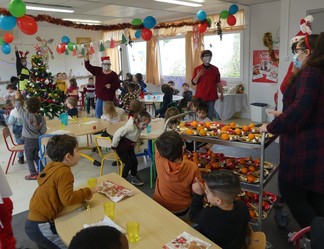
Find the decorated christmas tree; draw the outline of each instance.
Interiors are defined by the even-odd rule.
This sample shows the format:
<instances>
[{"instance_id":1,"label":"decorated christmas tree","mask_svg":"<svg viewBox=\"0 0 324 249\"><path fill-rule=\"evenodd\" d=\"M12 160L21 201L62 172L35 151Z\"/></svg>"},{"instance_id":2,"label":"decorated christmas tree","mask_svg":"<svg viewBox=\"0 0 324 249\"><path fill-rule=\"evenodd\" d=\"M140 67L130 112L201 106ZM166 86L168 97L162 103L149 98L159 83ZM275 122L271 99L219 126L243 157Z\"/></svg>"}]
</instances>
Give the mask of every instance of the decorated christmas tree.
<instances>
[{"instance_id":1,"label":"decorated christmas tree","mask_svg":"<svg viewBox=\"0 0 324 249\"><path fill-rule=\"evenodd\" d=\"M40 112L42 116L47 116L51 119L66 111L64 103L64 94L62 90L57 89L56 85L53 79L52 73L51 73L43 59L43 58L40 52L35 55L33 55L31 59L32 67L30 70L30 79L27 84L25 96L28 98L32 96L38 96L41 100L41 108Z\"/></svg>"}]
</instances>

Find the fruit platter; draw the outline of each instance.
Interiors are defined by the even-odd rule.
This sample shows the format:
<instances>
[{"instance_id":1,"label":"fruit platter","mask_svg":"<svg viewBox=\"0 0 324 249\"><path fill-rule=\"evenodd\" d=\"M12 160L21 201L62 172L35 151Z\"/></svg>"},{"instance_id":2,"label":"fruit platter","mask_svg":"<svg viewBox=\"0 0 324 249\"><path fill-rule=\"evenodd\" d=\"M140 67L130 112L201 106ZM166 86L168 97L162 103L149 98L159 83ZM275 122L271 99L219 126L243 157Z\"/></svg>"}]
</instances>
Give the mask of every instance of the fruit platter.
<instances>
[{"instance_id":1,"label":"fruit platter","mask_svg":"<svg viewBox=\"0 0 324 249\"><path fill-rule=\"evenodd\" d=\"M201 172L206 174L212 171L220 169L226 169L231 170L238 175L241 181L244 182L254 184L258 184L260 180L260 159L254 159L251 157L234 157L226 156L222 153L214 153L210 150L207 152L200 153L198 152L192 152L186 151L183 156L183 159L187 159L192 161L197 164ZM265 180L274 168L273 164L269 162L264 162L264 170L263 175Z\"/></svg>"},{"instance_id":2,"label":"fruit platter","mask_svg":"<svg viewBox=\"0 0 324 249\"><path fill-rule=\"evenodd\" d=\"M235 198L244 202L245 202L249 210L250 215L252 219L257 219L259 216L258 208L259 202L259 196L258 194L246 191L242 191L242 193ZM276 201L277 201L277 196L271 192L263 192L262 205L262 219L265 219Z\"/></svg>"},{"instance_id":3,"label":"fruit platter","mask_svg":"<svg viewBox=\"0 0 324 249\"><path fill-rule=\"evenodd\" d=\"M237 141L249 143L261 143L262 135L259 131L259 128L253 123L247 124L249 125L244 125L240 126L233 122L229 123L213 122L206 122L190 121L188 122L180 122L176 129L180 134L191 135L203 136L207 136L222 140ZM270 138L274 136L270 133L266 133L266 138Z\"/></svg>"}]
</instances>

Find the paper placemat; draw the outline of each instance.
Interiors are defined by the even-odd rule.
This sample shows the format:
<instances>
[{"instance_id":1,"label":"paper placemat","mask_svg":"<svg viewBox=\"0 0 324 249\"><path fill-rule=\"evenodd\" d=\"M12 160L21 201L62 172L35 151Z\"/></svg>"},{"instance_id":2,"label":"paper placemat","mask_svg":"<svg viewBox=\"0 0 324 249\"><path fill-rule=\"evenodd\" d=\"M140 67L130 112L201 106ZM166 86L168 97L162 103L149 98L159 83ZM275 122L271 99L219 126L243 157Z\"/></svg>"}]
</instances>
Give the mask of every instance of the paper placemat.
<instances>
[{"instance_id":1,"label":"paper placemat","mask_svg":"<svg viewBox=\"0 0 324 249\"><path fill-rule=\"evenodd\" d=\"M55 134L59 135L71 133L70 131L66 130L55 130L57 131L53 131L48 134Z\"/></svg>"},{"instance_id":2,"label":"paper placemat","mask_svg":"<svg viewBox=\"0 0 324 249\"><path fill-rule=\"evenodd\" d=\"M82 123L86 125L96 123L99 121L89 121L84 123Z\"/></svg>"},{"instance_id":3,"label":"paper placemat","mask_svg":"<svg viewBox=\"0 0 324 249\"><path fill-rule=\"evenodd\" d=\"M95 223L89 224L84 224L83 227L85 228L99 226L110 226L115 228L121 232L125 234L126 234L126 230L118 225L109 218L110 217L104 216L104 219L101 221Z\"/></svg>"},{"instance_id":4,"label":"paper placemat","mask_svg":"<svg viewBox=\"0 0 324 249\"><path fill-rule=\"evenodd\" d=\"M184 232L178 236L174 239L169 242L162 247L164 249L187 249L196 248L203 249L207 249L211 247L211 244L208 243L198 238L193 236L186 232Z\"/></svg>"}]
</instances>

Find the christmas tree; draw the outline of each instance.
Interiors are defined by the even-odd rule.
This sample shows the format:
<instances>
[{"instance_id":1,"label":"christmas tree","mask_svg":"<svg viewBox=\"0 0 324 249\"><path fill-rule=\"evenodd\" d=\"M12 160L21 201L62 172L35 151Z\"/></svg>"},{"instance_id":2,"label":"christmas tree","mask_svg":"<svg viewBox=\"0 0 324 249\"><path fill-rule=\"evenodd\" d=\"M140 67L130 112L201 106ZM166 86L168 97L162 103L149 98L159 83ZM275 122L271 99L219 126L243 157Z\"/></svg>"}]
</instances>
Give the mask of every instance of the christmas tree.
<instances>
[{"instance_id":1,"label":"christmas tree","mask_svg":"<svg viewBox=\"0 0 324 249\"><path fill-rule=\"evenodd\" d=\"M51 73L43 59L43 58L40 52L35 55L33 55L31 59L32 67L30 70L30 78L28 82L26 88L26 92L23 94L28 98L32 96L38 96L41 100L41 108L40 112L42 116L47 116L51 119L66 111L64 103L64 92L58 89L57 88L53 79L52 73Z\"/></svg>"}]
</instances>

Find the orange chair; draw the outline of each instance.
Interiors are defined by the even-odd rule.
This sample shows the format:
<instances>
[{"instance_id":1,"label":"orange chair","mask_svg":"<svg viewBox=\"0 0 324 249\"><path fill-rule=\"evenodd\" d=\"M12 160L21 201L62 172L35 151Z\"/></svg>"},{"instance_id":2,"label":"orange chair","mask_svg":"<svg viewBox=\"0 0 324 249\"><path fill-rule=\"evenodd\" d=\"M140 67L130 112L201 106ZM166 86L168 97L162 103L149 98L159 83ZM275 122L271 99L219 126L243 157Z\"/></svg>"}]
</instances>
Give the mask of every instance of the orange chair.
<instances>
[{"instance_id":1,"label":"orange chair","mask_svg":"<svg viewBox=\"0 0 324 249\"><path fill-rule=\"evenodd\" d=\"M5 143L8 150L9 151L11 152L5 173L6 174L7 174L11 161L13 166L17 153L18 152L23 152L24 150L24 145L18 145L14 143L11 133L8 127L6 127L2 129L2 132Z\"/></svg>"}]
</instances>

